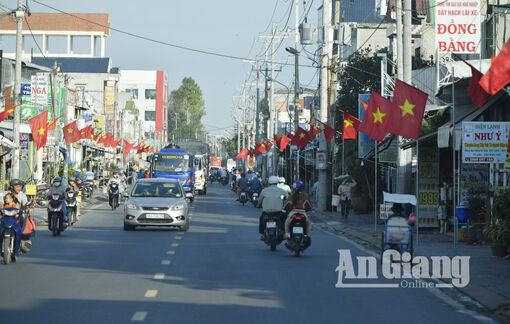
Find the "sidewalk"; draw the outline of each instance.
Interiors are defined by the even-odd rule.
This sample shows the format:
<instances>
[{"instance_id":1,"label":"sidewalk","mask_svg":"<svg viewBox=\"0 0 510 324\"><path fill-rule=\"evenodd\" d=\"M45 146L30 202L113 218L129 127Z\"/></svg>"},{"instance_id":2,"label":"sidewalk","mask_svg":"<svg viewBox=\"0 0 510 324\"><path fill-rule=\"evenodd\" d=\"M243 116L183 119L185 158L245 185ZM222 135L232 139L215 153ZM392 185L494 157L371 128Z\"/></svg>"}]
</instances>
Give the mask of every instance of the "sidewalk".
<instances>
[{"instance_id":1,"label":"sidewalk","mask_svg":"<svg viewBox=\"0 0 510 324\"><path fill-rule=\"evenodd\" d=\"M453 235L442 235L435 231L420 231L417 238L415 234L414 246L415 254L428 257L446 255L452 257L456 255L471 256L470 263L470 284L466 287L457 290L483 305L487 310L498 315L510 317L510 260L503 260L492 256L490 244L478 245L468 245L459 241L454 251L453 240ZM340 221L341 217L339 212L321 212L313 211L311 214L312 220L316 226L339 235L343 235L356 241L375 251L380 253L381 239L381 233L384 229L384 225L377 225L377 229L374 228L374 214L366 214L350 215L347 221Z\"/></svg>"}]
</instances>

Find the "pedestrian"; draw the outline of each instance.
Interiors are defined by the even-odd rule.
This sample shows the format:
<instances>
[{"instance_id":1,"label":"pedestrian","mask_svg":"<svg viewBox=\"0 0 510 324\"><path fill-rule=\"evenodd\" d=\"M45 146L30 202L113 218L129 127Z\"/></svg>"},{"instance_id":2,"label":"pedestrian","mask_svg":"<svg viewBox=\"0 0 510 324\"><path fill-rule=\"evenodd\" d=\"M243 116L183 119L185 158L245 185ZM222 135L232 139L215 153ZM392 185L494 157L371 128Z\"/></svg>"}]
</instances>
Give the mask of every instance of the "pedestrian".
<instances>
[{"instance_id":1,"label":"pedestrian","mask_svg":"<svg viewBox=\"0 0 510 324\"><path fill-rule=\"evenodd\" d=\"M347 220L351 207L352 203L351 202L351 191L357 184L357 183L352 177L348 176L348 177L344 179L338 188L338 193L340 196L340 200L342 220Z\"/></svg>"}]
</instances>

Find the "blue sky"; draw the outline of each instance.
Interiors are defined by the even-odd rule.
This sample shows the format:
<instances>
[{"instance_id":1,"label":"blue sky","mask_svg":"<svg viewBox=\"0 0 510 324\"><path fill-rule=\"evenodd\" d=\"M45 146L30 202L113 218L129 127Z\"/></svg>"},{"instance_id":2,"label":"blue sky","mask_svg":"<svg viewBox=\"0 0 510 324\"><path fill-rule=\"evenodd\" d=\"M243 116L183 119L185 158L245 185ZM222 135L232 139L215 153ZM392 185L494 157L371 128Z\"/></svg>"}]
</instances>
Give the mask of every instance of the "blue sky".
<instances>
[{"instance_id":1,"label":"blue sky","mask_svg":"<svg viewBox=\"0 0 510 324\"><path fill-rule=\"evenodd\" d=\"M42 2L66 12L81 13L109 13L111 27L171 43L203 50L243 57L254 57L263 51L263 45L258 43L252 45L257 36L265 30L272 16L279 29L283 29L287 20L288 12L292 0L232 0L206 1L148 0L144 1L96 0L79 1L59 0L39 0ZM207 115L201 120L212 133L223 133L223 128L233 126L231 112L234 105L233 96L237 95L250 70L250 64L241 61L190 52L138 39L112 31L107 43L106 55L113 59L113 65L125 69L159 69L168 72L171 90L177 89L183 78L189 76L195 79L203 91ZM293 76L293 66L284 66L282 72L277 76L278 81L290 86ZM275 53L275 59L287 60L287 55L284 48L293 45L295 36L290 36ZM317 15L316 8L322 1L307 1L307 7L311 5L309 21L315 24ZM305 68L300 72L301 84L308 84L316 71ZM53 11L29 0L31 12L53 12ZM16 0L0 0L6 6L15 7ZM295 15L292 11L288 25L293 30L295 23ZM300 0L300 18L303 14L303 1ZM265 34L270 34L270 27ZM308 48L313 52L315 48Z\"/></svg>"}]
</instances>

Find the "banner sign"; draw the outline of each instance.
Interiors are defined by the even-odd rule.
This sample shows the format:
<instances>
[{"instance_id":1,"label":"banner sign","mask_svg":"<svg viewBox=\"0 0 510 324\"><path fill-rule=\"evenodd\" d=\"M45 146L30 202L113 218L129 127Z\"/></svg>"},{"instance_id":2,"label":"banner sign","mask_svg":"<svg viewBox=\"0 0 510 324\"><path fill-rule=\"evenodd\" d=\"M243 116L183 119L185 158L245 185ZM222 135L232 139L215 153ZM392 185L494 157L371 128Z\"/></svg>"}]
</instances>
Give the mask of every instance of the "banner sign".
<instances>
[{"instance_id":1,"label":"banner sign","mask_svg":"<svg viewBox=\"0 0 510 324\"><path fill-rule=\"evenodd\" d=\"M419 194L417 207L419 211L417 218L418 220L419 227L436 227L438 224L437 215L438 217L439 197L439 157L437 148L428 147L420 148L419 157L419 167L418 190Z\"/></svg>"},{"instance_id":2,"label":"banner sign","mask_svg":"<svg viewBox=\"0 0 510 324\"><path fill-rule=\"evenodd\" d=\"M480 28L480 0L450 0L440 2L435 6L436 10L435 14L436 26L436 48L441 53L474 54L480 54L480 48L481 33Z\"/></svg>"},{"instance_id":3,"label":"banner sign","mask_svg":"<svg viewBox=\"0 0 510 324\"><path fill-rule=\"evenodd\" d=\"M510 122L462 122L462 163L505 163L506 161L508 142L509 138Z\"/></svg>"},{"instance_id":4,"label":"banner sign","mask_svg":"<svg viewBox=\"0 0 510 324\"><path fill-rule=\"evenodd\" d=\"M48 106L48 75L44 74L39 74L31 76L31 101L32 105L45 107Z\"/></svg>"},{"instance_id":5,"label":"banner sign","mask_svg":"<svg viewBox=\"0 0 510 324\"><path fill-rule=\"evenodd\" d=\"M365 158L368 154L370 152L374 150L374 140L367 135L359 131L358 138L358 158ZM370 94L359 94L358 97L358 118L362 121L365 114L365 110L362 105L359 101L364 102L368 104L370 100Z\"/></svg>"},{"instance_id":6,"label":"banner sign","mask_svg":"<svg viewBox=\"0 0 510 324\"><path fill-rule=\"evenodd\" d=\"M115 95L114 90L114 86L105 86L104 93L104 113L107 114L114 114Z\"/></svg>"}]
</instances>

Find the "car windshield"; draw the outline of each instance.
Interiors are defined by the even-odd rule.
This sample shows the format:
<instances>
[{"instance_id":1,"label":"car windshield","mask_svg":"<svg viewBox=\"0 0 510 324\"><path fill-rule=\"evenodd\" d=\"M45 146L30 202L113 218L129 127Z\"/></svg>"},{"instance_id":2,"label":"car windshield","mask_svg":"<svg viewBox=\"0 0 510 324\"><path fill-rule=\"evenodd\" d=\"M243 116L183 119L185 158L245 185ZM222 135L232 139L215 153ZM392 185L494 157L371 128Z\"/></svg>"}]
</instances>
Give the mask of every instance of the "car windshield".
<instances>
[{"instance_id":1,"label":"car windshield","mask_svg":"<svg viewBox=\"0 0 510 324\"><path fill-rule=\"evenodd\" d=\"M178 183L168 182L138 182L134 187L131 194L132 197L158 197L177 198L181 198L182 194L181 189Z\"/></svg>"},{"instance_id":2,"label":"car windshield","mask_svg":"<svg viewBox=\"0 0 510 324\"><path fill-rule=\"evenodd\" d=\"M155 155L153 163L153 171L160 172L167 172L171 171L176 172L186 172L191 170L189 163L189 157L185 155Z\"/></svg>"}]
</instances>

